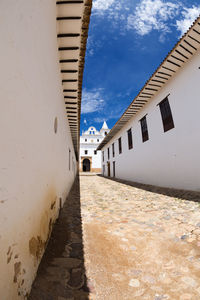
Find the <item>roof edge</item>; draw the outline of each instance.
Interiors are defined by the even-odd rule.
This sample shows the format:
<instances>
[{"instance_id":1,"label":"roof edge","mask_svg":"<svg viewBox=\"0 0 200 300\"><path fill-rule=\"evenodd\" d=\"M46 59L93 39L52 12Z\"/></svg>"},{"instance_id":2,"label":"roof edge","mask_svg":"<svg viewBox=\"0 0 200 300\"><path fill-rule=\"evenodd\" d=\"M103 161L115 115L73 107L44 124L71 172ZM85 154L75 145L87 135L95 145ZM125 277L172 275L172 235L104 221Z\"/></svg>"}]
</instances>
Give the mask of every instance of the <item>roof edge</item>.
<instances>
[{"instance_id":1,"label":"roof edge","mask_svg":"<svg viewBox=\"0 0 200 300\"><path fill-rule=\"evenodd\" d=\"M158 91L153 94L152 97L146 96L147 100L145 104L133 114L129 117L125 114L131 109L131 111L133 111L134 105L136 102L141 95L142 93L147 87L150 82L153 78L159 71L167 61L176 49L184 40L188 35L194 28L196 25L200 25L200 15L199 15L189 28L178 41L172 49L167 55L154 72L148 80L147 80L142 88L136 96L132 101L128 107L124 112L122 115L112 128L108 134L100 144L97 149L97 150L101 150L121 129L135 114L140 111L143 106L151 100L165 85L167 81L162 85ZM175 73L169 76L173 77L177 71L178 70L174 71L173 72ZM200 48L196 49L195 53L192 53L192 57L197 51ZM177 64L181 69L185 62L180 66ZM123 120L123 116L124 117L126 116L126 119L127 120ZM196 40L198 41L196 42L200 44L200 41ZM200 38L200 32L198 32L199 36ZM120 122L124 122L121 125Z\"/></svg>"}]
</instances>

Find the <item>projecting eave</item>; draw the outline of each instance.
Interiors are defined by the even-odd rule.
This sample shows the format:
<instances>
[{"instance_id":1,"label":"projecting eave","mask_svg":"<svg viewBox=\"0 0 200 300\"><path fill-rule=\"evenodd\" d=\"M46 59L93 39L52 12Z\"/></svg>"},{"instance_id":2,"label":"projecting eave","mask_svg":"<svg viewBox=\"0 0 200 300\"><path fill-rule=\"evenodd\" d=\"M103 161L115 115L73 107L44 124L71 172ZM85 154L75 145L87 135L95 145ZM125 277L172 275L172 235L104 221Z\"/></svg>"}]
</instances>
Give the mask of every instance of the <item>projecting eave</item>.
<instances>
[{"instance_id":1,"label":"projecting eave","mask_svg":"<svg viewBox=\"0 0 200 300\"><path fill-rule=\"evenodd\" d=\"M139 93L134 99L118 121L116 123L98 147L97 150L101 150L121 129L124 125L140 111L165 85L184 65L198 50L200 47L200 17L198 17L194 23L178 42L164 60L146 83Z\"/></svg>"},{"instance_id":2,"label":"projecting eave","mask_svg":"<svg viewBox=\"0 0 200 300\"><path fill-rule=\"evenodd\" d=\"M80 0L66 1L62 0L56 2L57 8L57 35L60 67L64 101L65 103L66 113L71 132L72 138L77 159L79 154L80 119L82 90L82 82L84 66L85 56L89 25L92 4L92 0Z\"/></svg>"},{"instance_id":3,"label":"projecting eave","mask_svg":"<svg viewBox=\"0 0 200 300\"><path fill-rule=\"evenodd\" d=\"M80 143L81 146L93 146L97 147L99 143Z\"/></svg>"}]
</instances>

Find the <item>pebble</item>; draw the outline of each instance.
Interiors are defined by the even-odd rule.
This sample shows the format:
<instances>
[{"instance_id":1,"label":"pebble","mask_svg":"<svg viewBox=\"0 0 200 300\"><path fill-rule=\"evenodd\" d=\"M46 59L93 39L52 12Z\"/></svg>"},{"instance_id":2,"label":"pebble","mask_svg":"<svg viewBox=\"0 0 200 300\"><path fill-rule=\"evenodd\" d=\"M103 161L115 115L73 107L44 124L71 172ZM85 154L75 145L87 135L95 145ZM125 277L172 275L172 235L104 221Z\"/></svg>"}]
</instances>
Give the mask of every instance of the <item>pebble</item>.
<instances>
[{"instance_id":1,"label":"pebble","mask_svg":"<svg viewBox=\"0 0 200 300\"><path fill-rule=\"evenodd\" d=\"M186 257L187 260L191 262L194 261L195 257L194 259L194 256L190 256Z\"/></svg>"},{"instance_id":2,"label":"pebble","mask_svg":"<svg viewBox=\"0 0 200 300\"><path fill-rule=\"evenodd\" d=\"M151 289L157 292L161 292L160 293L164 290L159 286L151 286Z\"/></svg>"},{"instance_id":3,"label":"pebble","mask_svg":"<svg viewBox=\"0 0 200 300\"><path fill-rule=\"evenodd\" d=\"M187 293L183 294L182 294L179 299L182 300L191 300L192 299L192 295Z\"/></svg>"},{"instance_id":4,"label":"pebble","mask_svg":"<svg viewBox=\"0 0 200 300\"><path fill-rule=\"evenodd\" d=\"M200 229L195 229L194 231L193 229L193 234L198 235L200 235Z\"/></svg>"},{"instance_id":5,"label":"pebble","mask_svg":"<svg viewBox=\"0 0 200 300\"><path fill-rule=\"evenodd\" d=\"M133 251L137 250L138 249L134 246L132 246L129 248Z\"/></svg>"},{"instance_id":6,"label":"pebble","mask_svg":"<svg viewBox=\"0 0 200 300\"><path fill-rule=\"evenodd\" d=\"M113 277L118 281L122 281L127 279L126 278L123 274L117 273L113 273L112 276Z\"/></svg>"},{"instance_id":7,"label":"pebble","mask_svg":"<svg viewBox=\"0 0 200 300\"><path fill-rule=\"evenodd\" d=\"M154 300L160 300L169 299L169 297L167 297L164 295L160 295L156 294L154 298Z\"/></svg>"},{"instance_id":8,"label":"pebble","mask_svg":"<svg viewBox=\"0 0 200 300\"><path fill-rule=\"evenodd\" d=\"M190 244L191 243L196 240L194 237L192 237L187 240Z\"/></svg>"},{"instance_id":9,"label":"pebble","mask_svg":"<svg viewBox=\"0 0 200 300\"><path fill-rule=\"evenodd\" d=\"M163 219L168 220L172 219L171 218L171 216L167 215L168 216L164 216Z\"/></svg>"},{"instance_id":10,"label":"pebble","mask_svg":"<svg viewBox=\"0 0 200 300\"><path fill-rule=\"evenodd\" d=\"M130 275L132 275L139 276L142 272L142 270L132 269L133 270L128 270L128 272L126 272Z\"/></svg>"},{"instance_id":11,"label":"pebble","mask_svg":"<svg viewBox=\"0 0 200 300\"><path fill-rule=\"evenodd\" d=\"M152 278L154 277L148 275L144 275L141 279L142 279L142 281L147 283L154 284L156 282L155 279L156 278Z\"/></svg>"},{"instance_id":12,"label":"pebble","mask_svg":"<svg viewBox=\"0 0 200 300\"><path fill-rule=\"evenodd\" d=\"M140 285L140 284L139 280L135 279L131 279L129 282L129 286L134 287L139 287Z\"/></svg>"},{"instance_id":13,"label":"pebble","mask_svg":"<svg viewBox=\"0 0 200 300\"><path fill-rule=\"evenodd\" d=\"M138 297L143 295L145 291L145 289L141 289L139 290L134 293L134 297Z\"/></svg>"},{"instance_id":14,"label":"pebble","mask_svg":"<svg viewBox=\"0 0 200 300\"><path fill-rule=\"evenodd\" d=\"M170 278L165 278L162 282L165 284L169 285L172 281Z\"/></svg>"},{"instance_id":15,"label":"pebble","mask_svg":"<svg viewBox=\"0 0 200 300\"><path fill-rule=\"evenodd\" d=\"M181 238L181 240L185 240L189 237L186 235L182 235Z\"/></svg>"},{"instance_id":16,"label":"pebble","mask_svg":"<svg viewBox=\"0 0 200 300\"><path fill-rule=\"evenodd\" d=\"M125 238L120 239L125 242L128 242L128 240L129 239Z\"/></svg>"},{"instance_id":17,"label":"pebble","mask_svg":"<svg viewBox=\"0 0 200 300\"><path fill-rule=\"evenodd\" d=\"M189 277L182 277L181 280L183 282L187 285L190 285L192 287L196 287L197 285L197 283L193 278Z\"/></svg>"},{"instance_id":18,"label":"pebble","mask_svg":"<svg viewBox=\"0 0 200 300\"><path fill-rule=\"evenodd\" d=\"M171 279L168 277L166 273L162 273L159 275L159 279L162 283L166 284L170 284L171 283Z\"/></svg>"}]
</instances>

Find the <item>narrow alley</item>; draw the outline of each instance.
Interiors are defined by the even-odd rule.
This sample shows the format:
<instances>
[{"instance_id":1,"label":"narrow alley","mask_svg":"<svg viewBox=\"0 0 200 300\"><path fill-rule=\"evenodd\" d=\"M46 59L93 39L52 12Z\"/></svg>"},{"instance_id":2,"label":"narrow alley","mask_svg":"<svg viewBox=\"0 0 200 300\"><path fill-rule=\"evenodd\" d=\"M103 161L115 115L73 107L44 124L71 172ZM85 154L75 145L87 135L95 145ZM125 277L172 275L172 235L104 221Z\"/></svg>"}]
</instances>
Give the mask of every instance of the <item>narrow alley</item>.
<instances>
[{"instance_id":1,"label":"narrow alley","mask_svg":"<svg viewBox=\"0 0 200 300\"><path fill-rule=\"evenodd\" d=\"M30 300L82 300L86 299L99 300L131 300L136 299L163 300L168 299L179 300L200 300L200 193L173 190L105 178L95 175L80 174L80 192L79 189L79 180L77 179L67 200L56 225L39 269L38 275L32 289Z\"/></svg>"}]
</instances>

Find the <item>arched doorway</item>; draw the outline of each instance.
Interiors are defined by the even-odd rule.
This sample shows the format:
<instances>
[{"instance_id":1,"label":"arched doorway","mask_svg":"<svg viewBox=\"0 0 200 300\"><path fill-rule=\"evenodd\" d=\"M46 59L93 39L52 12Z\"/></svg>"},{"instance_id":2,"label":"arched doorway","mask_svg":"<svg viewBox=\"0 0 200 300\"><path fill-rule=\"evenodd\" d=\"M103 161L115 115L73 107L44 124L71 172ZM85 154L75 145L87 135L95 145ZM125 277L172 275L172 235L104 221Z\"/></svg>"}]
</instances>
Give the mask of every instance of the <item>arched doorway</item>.
<instances>
[{"instance_id":1,"label":"arched doorway","mask_svg":"<svg viewBox=\"0 0 200 300\"><path fill-rule=\"evenodd\" d=\"M83 172L90 172L90 160L88 159L84 159L83 162Z\"/></svg>"}]
</instances>

